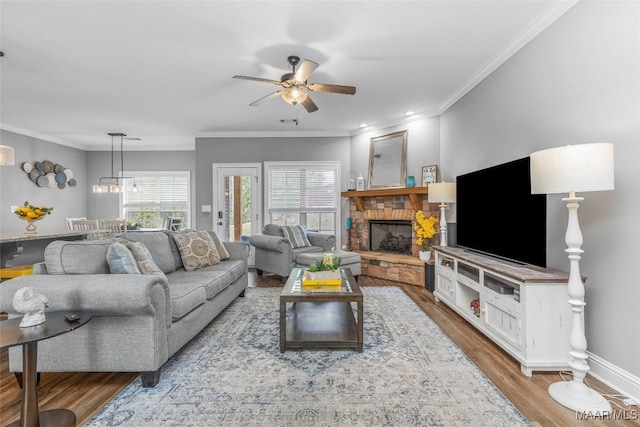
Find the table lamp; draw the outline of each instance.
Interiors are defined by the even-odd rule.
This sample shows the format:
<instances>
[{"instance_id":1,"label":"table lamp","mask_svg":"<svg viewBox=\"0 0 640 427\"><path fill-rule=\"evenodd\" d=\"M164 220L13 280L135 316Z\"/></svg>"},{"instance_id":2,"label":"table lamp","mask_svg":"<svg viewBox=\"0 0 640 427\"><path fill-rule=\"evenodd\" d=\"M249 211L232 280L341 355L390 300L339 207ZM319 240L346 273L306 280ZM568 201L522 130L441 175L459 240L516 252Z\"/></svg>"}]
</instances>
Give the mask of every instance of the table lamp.
<instances>
[{"instance_id":1,"label":"table lamp","mask_svg":"<svg viewBox=\"0 0 640 427\"><path fill-rule=\"evenodd\" d=\"M568 285L569 304L572 312L572 326L570 330L569 341L570 348L568 364L572 370L573 377L572 381L560 381L550 385L548 391L552 398L564 406L579 412L589 412L610 413L612 408L608 401L601 395L584 384L584 378L589 370L584 321L584 299L585 289L579 267L582 250L583 239L579 225L577 211L582 198L577 196L576 192L602 191L614 189L614 174L613 145L606 143L591 143L593 144L572 145L542 150L531 154L531 193L536 194L569 193L568 197L561 199L566 203L568 211L568 221L565 239L570 266Z\"/></svg>"},{"instance_id":2,"label":"table lamp","mask_svg":"<svg viewBox=\"0 0 640 427\"><path fill-rule=\"evenodd\" d=\"M428 203L440 203L440 231L441 235L440 244L442 246L447 246L447 224L445 214L447 203L456 202L456 183L451 183L442 182L440 183L432 183L428 185Z\"/></svg>"}]
</instances>

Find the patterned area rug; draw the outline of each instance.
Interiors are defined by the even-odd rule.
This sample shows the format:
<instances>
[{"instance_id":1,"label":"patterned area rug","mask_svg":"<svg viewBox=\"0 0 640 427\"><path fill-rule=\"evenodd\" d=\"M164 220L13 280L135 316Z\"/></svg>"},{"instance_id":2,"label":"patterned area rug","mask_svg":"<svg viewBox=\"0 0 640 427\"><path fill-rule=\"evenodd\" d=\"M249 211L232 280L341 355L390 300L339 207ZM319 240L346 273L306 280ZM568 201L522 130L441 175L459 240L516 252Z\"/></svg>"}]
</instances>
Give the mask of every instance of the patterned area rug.
<instances>
[{"instance_id":1,"label":"patterned area rug","mask_svg":"<svg viewBox=\"0 0 640 427\"><path fill-rule=\"evenodd\" d=\"M364 324L365 343L363 353L347 350L306 350L279 352L278 289L248 288L245 298L239 298L163 367L160 382L155 388L143 389L139 380L134 381L86 425L93 426L510 426L530 425L522 415L463 353L401 289L393 287L363 287L365 305Z\"/></svg>"}]
</instances>

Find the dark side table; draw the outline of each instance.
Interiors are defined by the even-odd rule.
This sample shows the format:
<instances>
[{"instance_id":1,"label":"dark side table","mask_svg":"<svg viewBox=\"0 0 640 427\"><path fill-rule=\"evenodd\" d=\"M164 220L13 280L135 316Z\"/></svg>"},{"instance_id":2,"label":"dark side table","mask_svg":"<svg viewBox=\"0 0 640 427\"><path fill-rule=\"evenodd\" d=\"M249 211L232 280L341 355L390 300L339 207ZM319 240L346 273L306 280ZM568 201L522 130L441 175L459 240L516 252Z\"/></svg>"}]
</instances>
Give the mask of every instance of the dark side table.
<instances>
[{"instance_id":1,"label":"dark side table","mask_svg":"<svg viewBox=\"0 0 640 427\"><path fill-rule=\"evenodd\" d=\"M0 321L0 349L21 345L23 353L23 399L20 420L9 424L10 427L18 426L22 427L53 426L59 427L66 426L75 426L76 416L72 411L65 409L57 409L39 412L37 396L37 343L42 340L64 334L84 325L91 320L91 315L86 312L72 312L80 316L79 320L72 322L67 321L64 315L70 312L60 311L46 313L46 322L39 325L23 328L19 326L22 318L14 318Z\"/></svg>"}]
</instances>

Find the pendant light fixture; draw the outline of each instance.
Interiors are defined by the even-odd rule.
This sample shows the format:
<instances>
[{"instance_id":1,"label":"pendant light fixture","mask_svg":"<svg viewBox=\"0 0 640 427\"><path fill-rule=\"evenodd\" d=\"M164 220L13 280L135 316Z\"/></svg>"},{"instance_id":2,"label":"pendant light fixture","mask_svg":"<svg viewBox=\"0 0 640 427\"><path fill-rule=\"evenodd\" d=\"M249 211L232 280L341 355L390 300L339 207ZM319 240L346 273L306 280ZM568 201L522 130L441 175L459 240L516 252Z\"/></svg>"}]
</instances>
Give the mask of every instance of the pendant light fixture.
<instances>
[{"instance_id":1,"label":"pendant light fixture","mask_svg":"<svg viewBox=\"0 0 640 427\"><path fill-rule=\"evenodd\" d=\"M111 138L111 176L107 177L100 177L98 184L93 185L93 193L120 193L124 191L124 180L130 179L133 180L133 185L130 191L137 192L138 190L134 177L114 176L114 137L120 137L121 167L120 175L124 174L124 160L123 141L126 134L122 133L108 133ZM107 183L103 182L107 180Z\"/></svg>"}]
</instances>

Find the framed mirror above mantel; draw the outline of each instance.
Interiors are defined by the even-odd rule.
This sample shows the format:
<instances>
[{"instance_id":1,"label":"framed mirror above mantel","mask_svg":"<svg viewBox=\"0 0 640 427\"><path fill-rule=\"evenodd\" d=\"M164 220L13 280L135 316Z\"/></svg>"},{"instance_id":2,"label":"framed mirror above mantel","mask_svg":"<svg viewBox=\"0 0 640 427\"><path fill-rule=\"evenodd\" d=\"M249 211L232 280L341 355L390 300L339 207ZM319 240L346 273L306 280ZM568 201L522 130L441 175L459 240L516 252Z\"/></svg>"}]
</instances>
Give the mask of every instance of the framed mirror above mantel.
<instances>
[{"instance_id":1,"label":"framed mirror above mantel","mask_svg":"<svg viewBox=\"0 0 640 427\"><path fill-rule=\"evenodd\" d=\"M410 188L387 188L373 189L361 191L349 191L341 192L341 196L353 199L356 206L357 210L361 212L365 210L365 198L369 197L392 196L408 196L413 206L416 211L422 209L422 197L428 194L428 187L414 187Z\"/></svg>"},{"instance_id":2,"label":"framed mirror above mantel","mask_svg":"<svg viewBox=\"0 0 640 427\"><path fill-rule=\"evenodd\" d=\"M386 135L372 138L371 137L370 147L368 186L369 190L381 188L394 188L405 187L406 183L407 130Z\"/></svg>"}]
</instances>

